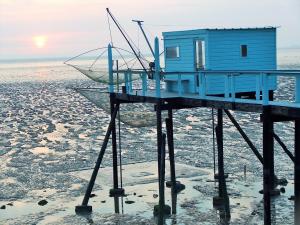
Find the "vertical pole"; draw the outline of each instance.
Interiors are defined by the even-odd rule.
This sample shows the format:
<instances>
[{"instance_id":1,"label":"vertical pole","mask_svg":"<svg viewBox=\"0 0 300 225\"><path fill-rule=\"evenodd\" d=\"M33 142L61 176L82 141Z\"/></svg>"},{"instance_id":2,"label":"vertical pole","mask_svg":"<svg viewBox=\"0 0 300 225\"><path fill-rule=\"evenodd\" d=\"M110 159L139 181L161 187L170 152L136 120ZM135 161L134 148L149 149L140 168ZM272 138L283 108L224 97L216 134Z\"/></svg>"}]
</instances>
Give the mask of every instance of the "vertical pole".
<instances>
[{"instance_id":1,"label":"vertical pole","mask_svg":"<svg viewBox=\"0 0 300 225\"><path fill-rule=\"evenodd\" d=\"M182 90L182 78L181 74L178 74L178 92L179 96L182 96L183 91Z\"/></svg>"},{"instance_id":2,"label":"vertical pole","mask_svg":"<svg viewBox=\"0 0 300 225\"><path fill-rule=\"evenodd\" d=\"M130 69L128 74L129 76L129 94L132 94L133 89L132 78L132 72Z\"/></svg>"},{"instance_id":3,"label":"vertical pole","mask_svg":"<svg viewBox=\"0 0 300 225\"><path fill-rule=\"evenodd\" d=\"M263 189L264 211L264 225L271 225L271 190L273 186L272 185L272 166L273 144L273 124L270 118L270 109L268 106L264 106L263 113Z\"/></svg>"},{"instance_id":4,"label":"vertical pole","mask_svg":"<svg viewBox=\"0 0 300 225\"><path fill-rule=\"evenodd\" d=\"M263 82L262 87L262 95L263 105L268 105L269 101L269 95L268 80L267 74L263 73L261 73L262 78Z\"/></svg>"},{"instance_id":5,"label":"vertical pole","mask_svg":"<svg viewBox=\"0 0 300 225\"><path fill-rule=\"evenodd\" d=\"M166 120L167 135L168 145L169 154L170 166L171 187L172 203L172 214L176 214L176 183L175 164L174 148L173 129L173 118L172 109L169 109L168 112L168 117Z\"/></svg>"},{"instance_id":6,"label":"vertical pole","mask_svg":"<svg viewBox=\"0 0 300 225\"><path fill-rule=\"evenodd\" d=\"M273 90L269 90L269 101L273 101L274 99L274 91Z\"/></svg>"},{"instance_id":7,"label":"vertical pole","mask_svg":"<svg viewBox=\"0 0 300 225\"><path fill-rule=\"evenodd\" d=\"M115 196L114 199L114 201L115 213L119 214L120 210L119 209L119 197Z\"/></svg>"},{"instance_id":8,"label":"vertical pole","mask_svg":"<svg viewBox=\"0 0 300 225\"><path fill-rule=\"evenodd\" d=\"M200 74L200 82L199 89L200 97L203 99L205 99L206 91L206 79L205 74L206 73L202 72L198 74Z\"/></svg>"},{"instance_id":9,"label":"vertical pole","mask_svg":"<svg viewBox=\"0 0 300 225\"><path fill-rule=\"evenodd\" d=\"M217 140L218 158L218 171L219 189L219 197L224 197L223 181L224 180L225 180L224 168L223 149L223 114L222 109L218 109L217 112L217 127L216 132Z\"/></svg>"},{"instance_id":10,"label":"vertical pole","mask_svg":"<svg viewBox=\"0 0 300 225\"><path fill-rule=\"evenodd\" d=\"M115 198L114 199L115 213L119 213L119 201L118 196L122 195L123 193L123 189L119 189L118 186L118 163L117 148L117 144L116 127L115 118L112 122L112 129L111 133L112 137L112 148L113 168L113 189L110 190L110 196ZM115 109L114 98L115 97L111 94L110 98L111 110L111 116L112 116Z\"/></svg>"},{"instance_id":11,"label":"vertical pole","mask_svg":"<svg viewBox=\"0 0 300 225\"><path fill-rule=\"evenodd\" d=\"M300 224L300 119L296 119L295 122L295 156L294 175L294 185L295 203L295 223L293 224Z\"/></svg>"},{"instance_id":12,"label":"vertical pole","mask_svg":"<svg viewBox=\"0 0 300 225\"><path fill-rule=\"evenodd\" d=\"M217 124L216 135L217 139L218 159L218 173L219 193L219 198L223 201L224 207L225 218L230 218L229 198L227 192L226 182L225 177L224 169L224 165L223 140L223 111L222 109L218 109L217 114Z\"/></svg>"},{"instance_id":13,"label":"vertical pole","mask_svg":"<svg viewBox=\"0 0 300 225\"><path fill-rule=\"evenodd\" d=\"M166 134L163 133L162 136L161 154L160 165L161 163L160 170L160 174L159 191L159 204L161 211L162 212L163 212L165 204L165 152L166 138Z\"/></svg>"},{"instance_id":14,"label":"vertical pole","mask_svg":"<svg viewBox=\"0 0 300 225\"><path fill-rule=\"evenodd\" d=\"M295 79L296 79L295 94L295 101L296 103L300 103L300 75L298 74Z\"/></svg>"},{"instance_id":15,"label":"vertical pole","mask_svg":"<svg viewBox=\"0 0 300 225\"><path fill-rule=\"evenodd\" d=\"M160 87L160 68L159 51L159 40L157 36L155 39L155 78L156 88L155 86L156 90L156 97L159 98L161 94Z\"/></svg>"},{"instance_id":16,"label":"vertical pole","mask_svg":"<svg viewBox=\"0 0 300 225\"><path fill-rule=\"evenodd\" d=\"M261 84L260 86L261 82L261 77L258 75L256 75L256 100L260 100L260 94L261 86L260 88Z\"/></svg>"},{"instance_id":17,"label":"vertical pole","mask_svg":"<svg viewBox=\"0 0 300 225\"><path fill-rule=\"evenodd\" d=\"M112 51L112 47L109 43L108 48L108 62L109 78L109 92L112 93L114 92L113 77L113 66Z\"/></svg>"},{"instance_id":18,"label":"vertical pole","mask_svg":"<svg viewBox=\"0 0 300 225\"><path fill-rule=\"evenodd\" d=\"M229 76L227 73L224 77L225 81L224 80L225 85L224 83L225 92L225 96L224 96L226 99L229 98Z\"/></svg>"},{"instance_id":19,"label":"vertical pole","mask_svg":"<svg viewBox=\"0 0 300 225\"><path fill-rule=\"evenodd\" d=\"M92 211L92 207L88 205L89 200L94 184L100 167L109 139L110 136L112 131L113 122L115 119L119 108L119 104L117 104L111 117L111 120L107 129L103 143L95 165L94 169L87 188L84 198L82 202L82 205L76 206L75 210L77 213L86 212L90 212Z\"/></svg>"},{"instance_id":20,"label":"vertical pole","mask_svg":"<svg viewBox=\"0 0 300 225\"><path fill-rule=\"evenodd\" d=\"M156 107L156 111L157 129L157 151L158 171L159 189L159 206L160 208L161 196L161 189L160 191L161 185L160 183L161 179L161 156L162 138L162 122L161 107L161 103L158 99Z\"/></svg>"},{"instance_id":21,"label":"vertical pole","mask_svg":"<svg viewBox=\"0 0 300 225\"><path fill-rule=\"evenodd\" d=\"M129 88L128 81L129 83L128 79L129 81L128 76L128 72L127 70L124 74L125 85L126 93L127 95L129 92Z\"/></svg>"},{"instance_id":22,"label":"vertical pole","mask_svg":"<svg viewBox=\"0 0 300 225\"><path fill-rule=\"evenodd\" d=\"M157 140L158 166L158 170L159 190L159 205L154 206L154 214L159 215L166 214L170 214L170 207L165 205L165 198L164 194L165 188L164 189L165 181L165 143L166 135L162 133L162 115L161 104L162 104L160 100L157 100L156 109L157 129Z\"/></svg>"},{"instance_id":23,"label":"vertical pole","mask_svg":"<svg viewBox=\"0 0 300 225\"><path fill-rule=\"evenodd\" d=\"M231 96L233 103L235 101L236 93L236 89L235 84L236 86L235 77L232 73L231 75Z\"/></svg>"},{"instance_id":24,"label":"vertical pole","mask_svg":"<svg viewBox=\"0 0 300 225\"><path fill-rule=\"evenodd\" d=\"M147 91L147 75L144 71L142 74L142 90L143 96L145 96Z\"/></svg>"},{"instance_id":25,"label":"vertical pole","mask_svg":"<svg viewBox=\"0 0 300 225\"><path fill-rule=\"evenodd\" d=\"M112 148L113 166L113 189L118 189L118 163L117 150L116 133L116 126L115 119L112 123ZM115 108L114 103L114 97L112 96L110 96L111 114L112 115L114 111Z\"/></svg>"}]
</instances>

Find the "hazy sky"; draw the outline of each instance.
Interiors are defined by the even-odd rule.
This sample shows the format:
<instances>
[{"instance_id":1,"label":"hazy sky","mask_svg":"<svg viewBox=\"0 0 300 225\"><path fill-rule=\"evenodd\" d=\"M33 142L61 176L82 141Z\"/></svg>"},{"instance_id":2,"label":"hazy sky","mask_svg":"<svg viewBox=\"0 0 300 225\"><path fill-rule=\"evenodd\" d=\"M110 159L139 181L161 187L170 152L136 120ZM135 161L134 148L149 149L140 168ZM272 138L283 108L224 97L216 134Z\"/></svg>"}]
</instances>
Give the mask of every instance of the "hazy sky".
<instances>
[{"instance_id":1,"label":"hazy sky","mask_svg":"<svg viewBox=\"0 0 300 225\"><path fill-rule=\"evenodd\" d=\"M145 21L145 28L152 40L155 35L161 36L161 31L188 29L223 27L246 27L279 26L277 39L279 47L300 47L300 0L164 0L123 0L4 0L0 0L0 59L20 58L51 57L71 56L89 49L105 46L109 43L109 34L105 8L109 7L117 19L136 42L138 34L136 24L132 23L130 19L140 19ZM113 39L116 46L125 46L123 41L113 25Z\"/></svg>"}]
</instances>

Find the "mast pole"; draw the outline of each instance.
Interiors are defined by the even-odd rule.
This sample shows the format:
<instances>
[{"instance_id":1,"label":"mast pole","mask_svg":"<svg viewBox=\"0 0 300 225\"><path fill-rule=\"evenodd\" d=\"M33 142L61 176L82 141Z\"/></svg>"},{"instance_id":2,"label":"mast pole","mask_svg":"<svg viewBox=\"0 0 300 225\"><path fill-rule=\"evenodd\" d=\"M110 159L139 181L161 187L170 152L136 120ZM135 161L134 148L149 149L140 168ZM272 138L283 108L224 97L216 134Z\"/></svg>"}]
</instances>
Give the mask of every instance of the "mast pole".
<instances>
[{"instance_id":1,"label":"mast pole","mask_svg":"<svg viewBox=\"0 0 300 225\"><path fill-rule=\"evenodd\" d=\"M132 20L132 21L137 23L140 28L147 43L149 48L150 48L151 52L153 56L154 58L155 56L154 51L150 43L148 38L145 33L144 28L143 30L142 23L145 21L137 20Z\"/></svg>"},{"instance_id":2,"label":"mast pole","mask_svg":"<svg viewBox=\"0 0 300 225\"><path fill-rule=\"evenodd\" d=\"M147 70L144 65L134 48L124 33L122 29L114 17L111 13L109 9L110 8L106 8L107 13L109 14L115 24L130 47L136 57L141 65L144 71L148 74Z\"/></svg>"}]
</instances>

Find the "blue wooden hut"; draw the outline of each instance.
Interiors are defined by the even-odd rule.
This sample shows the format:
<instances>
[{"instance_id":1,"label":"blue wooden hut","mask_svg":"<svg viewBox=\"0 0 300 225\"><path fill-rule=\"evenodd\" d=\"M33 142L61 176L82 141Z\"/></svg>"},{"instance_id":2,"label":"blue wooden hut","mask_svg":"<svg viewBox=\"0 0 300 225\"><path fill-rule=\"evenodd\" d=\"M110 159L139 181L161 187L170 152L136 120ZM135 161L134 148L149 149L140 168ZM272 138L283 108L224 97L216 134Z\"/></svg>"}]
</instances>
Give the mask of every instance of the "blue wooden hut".
<instances>
[{"instance_id":1,"label":"blue wooden hut","mask_svg":"<svg viewBox=\"0 0 300 225\"><path fill-rule=\"evenodd\" d=\"M201 29L181 31L164 32L163 34L165 57L165 72L181 72L182 93L197 93L199 89L199 76L195 76L192 72L206 71L211 70L215 71L234 70L275 70L277 66L276 63L276 27L265 27L261 28L243 28L221 29ZM233 76L235 80L235 93L254 92L256 87L257 81L256 76L250 74L241 76ZM220 94L224 94L224 88L225 82L222 76L208 76L206 80L206 94L210 95ZM173 74L166 77L165 79L167 91L178 91L178 75ZM276 90L276 77L270 77L268 81L269 89Z\"/></svg>"}]
</instances>

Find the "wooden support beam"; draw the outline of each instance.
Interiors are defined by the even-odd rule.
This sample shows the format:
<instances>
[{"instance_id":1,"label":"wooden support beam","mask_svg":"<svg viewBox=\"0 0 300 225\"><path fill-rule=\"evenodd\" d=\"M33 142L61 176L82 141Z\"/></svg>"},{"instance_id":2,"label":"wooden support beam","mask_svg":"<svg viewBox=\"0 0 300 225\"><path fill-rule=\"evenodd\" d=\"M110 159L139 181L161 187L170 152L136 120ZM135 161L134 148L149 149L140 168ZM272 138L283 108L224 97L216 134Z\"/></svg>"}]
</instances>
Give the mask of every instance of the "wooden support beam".
<instances>
[{"instance_id":1,"label":"wooden support beam","mask_svg":"<svg viewBox=\"0 0 300 225\"><path fill-rule=\"evenodd\" d=\"M162 115L161 106L162 102L158 99L156 106L157 131L157 151L158 159L157 157L158 166L159 196L159 204L155 206L154 207L154 215L159 215L170 214L171 210L171 208L167 205L165 205L165 152L166 136L162 131Z\"/></svg>"},{"instance_id":2,"label":"wooden support beam","mask_svg":"<svg viewBox=\"0 0 300 225\"><path fill-rule=\"evenodd\" d=\"M229 199L227 191L224 168L224 163L223 142L223 111L222 109L218 109L217 114L217 119L216 136L217 140L218 160L218 174L219 194L219 200L218 198L214 198L214 202L218 202L219 201L222 206L222 213L220 210L220 216L224 219L228 219L232 216L230 214Z\"/></svg>"},{"instance_id":3,"label":"wooden support beam","mask_svg":"<svg viewBox=\"0 0 300 225\"><path fill-rule=\"evenodd\" d=\"M92 206L89 206L88 204L91 193L97 176L103 157L112 131L113 125L114 122L119 108L119 104L116 104L116 105L112 114L111 119L104 138L103 144L102 146L95 165L93 172L88 185L84 198L81 205L77 206L76 205L75 212L78 213L90 213L92 210Z\"/></svg>"},{"instance_id":4,"label":"wooden support beam","mask_svg":"<svg viewBox=\"0 0 300 225\"><path fill-rule=\"evenodd\" d=\"M295 117L282 115L271 114L270 116L272 121L275 122L283 122L294 121L295 119ZM263 114L260 114L260 122L263 122L264 117Z\"/></svg>"},{"instance_id":5,"label":"wooden support beam","mask_svg":"<svg viewBox=\"0 0 300 225\"><path fill-rule=\"evenodd\" d=\"M165 204L165 154L166 138L166 134L163 133L162 135L161 150L160 152L161 156L159 164L160 162L160 166L159 187L159 204L161 212L163 212Z\"/></svg>"},{"instance_id":6,"label":"wooden support beam","mask_svg":"<svg viewBox=\"0 0 300 225\"><path fill-rule=\"evenodd\" d=\"M264 225L271 225L271 191L273 187L272 185L272 181L271 177L275 175L273 174L272 173L272 160L274 152L273 151L273 124L271 120L269 119L270 113L270 108L267 106L265 106L264 109L263 131L263 189L264 211Z\"/></svg>"},{"instance_id":7,"label":"wooden support beam","mask_svg":"<svg viewBox=\"0 0 300 225\"><path fill-rule=\"evenodd\" d=\"M154 207L154 214L157 215L166 214L170 214L171 210L169 206L165 205L165 154L165 150L166 136L162 131L162 123L161 106L162 102L158 100L156 105L156 109L157 129L157 151L158 159L157 157L158 166L159 196L159 204L155 206Z\"/></svg>"},{"instance_id":8,"label":"wooden support beam","mask_svg":"<svg viewBox=\"0 0 300 225\"><path fill-rule=\"evenodd\" d=\"M294 185L295 203L295 223L293 224L300 224L300 119L296 119L298 120L295 120L295 156L294 175Z\"/></svg>"},{"instance_id":9,"label":"wooden support beam","mask_svg":"<svg viewBox=\"0 0 300 225\"><path fill-rule=\"evenodd\" d=\"M116 189L118 188L118 163L117 150L116 133L116 126L115 119L112 123L112 132L111 130L112 139L111 137L112 143L112 149L113 167L113 188ZM110 99L111 111L111 115L113 114L115 106L113 101L113 97L111 95Z\"/></svg>"},{"instance_id":10,"label":"wooden support beam","mask_svg":"<svg viewBox=\"0 0 300 225\"><path fill-rule=\"evenodd\" d=\"M253 152L262 164L263 164L263 158L257 149L246 134L235 119L234 118L231 113L230 113L228 109L227 111L226 108L224 111L227 115L228 117L237 129L248 145Z\"/></svg>"},{"instance_id":11,"label":"wooden support beam","mask_svg":"<svg viewBox=\"0 0 300 225\"><path fill-rule=\"evenodd\" d=\"M172 208L172 214L176 214L177 193L176 190L176 181L175 162L174 149L173 130L173 116L172 109L169 109L168 112L168 117L166 120L167 137L168 145L169 156L170 166L171 187L171 195L172 205L171 210Z\"/></svg>"},{"instance_id":12,"label":"wooden support beam","mask_svg":"<svg viewBox=\"0 0 300 225\"><path fill-rule=\"evenodd\" d=\"M112 148L113 168L113 187L109 192L110 197L115 197L114 201L115 209L115 213L119 213L119 202L118 197L123 196L124 194L124 190L123 188L119 188L118 179L118 160L117 145L116 126L115 119L112 124L112 129L111 133L112 139L111 137L112 143ZM111 117L114 112L115 108L115 100L114 95L110 95ZM119 112L119 108L118 106L118 110Z\"/></svg>"},{"instance_id":13,"label":"wooden support beam","mask_svg":"<svg viewBox=\"0 0 300 225\"><path fill-rule=\"evenodd\" d=\"M161 110L164 111L175 109L177 110L182 109L196 108L198 106L194 107L196 106L189 106L178 104L164 104L162 105L161 106ZM156 107L154 110L156 111Z\"/></svg>"},{"instance_id":14,"label":"wooden support beam","mask_svg":"<svg viewBox=\"0 0 300 225\"><path fill-rule=\"evenodd\" d=\"M291 152L289 151L287 147L276 133L274 131L273 135L275 139L282 148L284 151L295 164L295 158Z\"/></svg>"}]
</instances>

